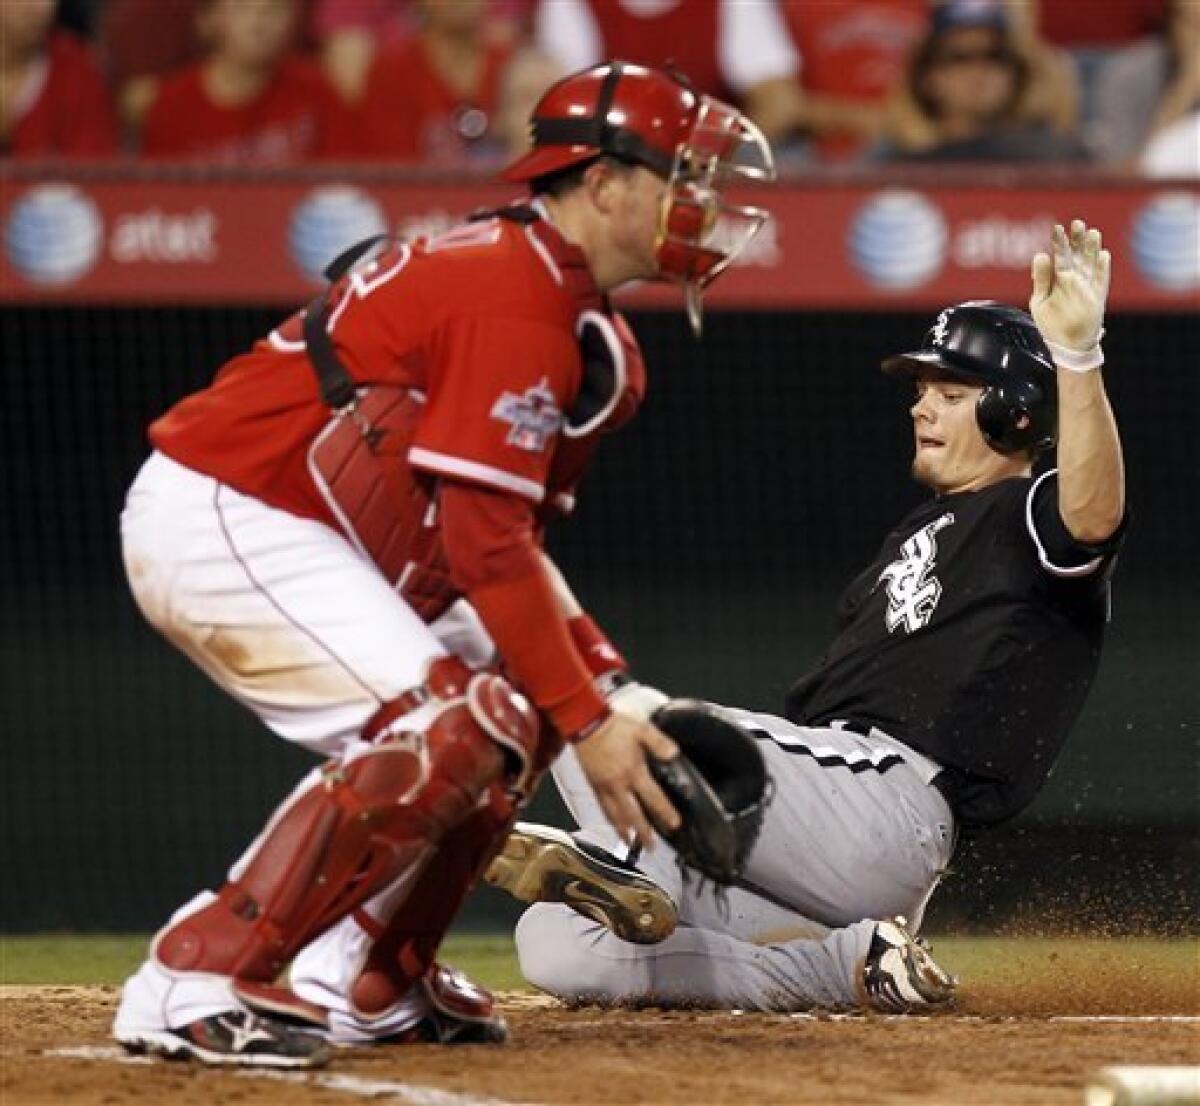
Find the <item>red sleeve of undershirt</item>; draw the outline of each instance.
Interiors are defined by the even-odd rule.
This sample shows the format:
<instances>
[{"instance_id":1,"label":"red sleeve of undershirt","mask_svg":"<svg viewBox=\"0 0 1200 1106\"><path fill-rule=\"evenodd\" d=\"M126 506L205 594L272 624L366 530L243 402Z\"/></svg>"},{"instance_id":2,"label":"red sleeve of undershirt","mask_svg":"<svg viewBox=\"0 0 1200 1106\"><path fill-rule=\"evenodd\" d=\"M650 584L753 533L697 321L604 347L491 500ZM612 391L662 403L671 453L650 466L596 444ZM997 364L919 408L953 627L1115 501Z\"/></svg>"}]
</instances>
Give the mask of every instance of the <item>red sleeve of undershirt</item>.
<instances>
[{"instance_id":1,"label":"red sleeve of undershirt","mask_svg":"<svg viewBox=\"0 0 1200 1106\"><path fill-rule=\"evenodd\" d=\"M566 738L588 734L610 713L574 643L544 567L534 535L533 507L519 496L454 481L443 481L439 498L444 547L454 583L475 607L513 678Z\"/></svg>"}]
</instances>

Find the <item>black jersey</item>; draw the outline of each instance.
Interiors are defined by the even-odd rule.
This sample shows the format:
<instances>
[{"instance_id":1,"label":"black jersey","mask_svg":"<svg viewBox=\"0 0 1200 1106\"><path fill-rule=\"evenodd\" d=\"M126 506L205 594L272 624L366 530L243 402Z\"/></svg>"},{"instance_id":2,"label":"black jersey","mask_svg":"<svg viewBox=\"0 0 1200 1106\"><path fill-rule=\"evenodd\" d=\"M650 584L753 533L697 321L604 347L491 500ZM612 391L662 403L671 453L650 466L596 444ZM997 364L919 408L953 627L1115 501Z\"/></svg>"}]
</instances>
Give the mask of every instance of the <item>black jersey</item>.
<instances>
[{"instance_id":1,"label":"black jersey","mask_svg":"<svg viewBox=\"0 0 1200 1106\"><path fill-rule=\"evenodd\" d=\"M795 684L787 696L787 717L800 724L821 725L844 719L859 728L875 726L947 767L959 818L966 824L992 823L1013 816L1039 792L1083 704L1097 668L1109 606L1109 580L1123 529L1101 547L1082 546L1068 534L1057 508L1057 474L1050 471L1037 480L1016 477L978 491L938 497L917 508L886 538L875 561L851 583L839 602L837 636L817 667Z\"/></svg>"}]
</instances>

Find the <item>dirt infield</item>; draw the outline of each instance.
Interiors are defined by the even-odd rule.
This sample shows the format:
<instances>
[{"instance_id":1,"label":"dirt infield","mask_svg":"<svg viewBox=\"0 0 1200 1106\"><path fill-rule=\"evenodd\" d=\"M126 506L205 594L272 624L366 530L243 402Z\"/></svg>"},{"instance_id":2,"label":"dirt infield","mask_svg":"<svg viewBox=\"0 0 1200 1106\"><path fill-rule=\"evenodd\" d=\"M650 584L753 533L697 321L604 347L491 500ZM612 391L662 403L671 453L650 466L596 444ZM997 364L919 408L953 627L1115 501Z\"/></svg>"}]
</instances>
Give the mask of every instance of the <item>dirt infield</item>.
<instances>
[{"instance_id":1,"label":"dirt infield","mask_svg":"<svg viewBox=\"0 0 1200 1106\"><path fill-rule=\"evenodd\" d=\"M206 1070L194 1065L125 1058L106 1037L117 993L113 987L6 987L1 990L3 1021L1 1101L7 1106L159 1106L260 1106L278 1104L337 1106L366 1101L425 1106L633 1106L728 1106L732 1104L855 1104L859 1106L1036 1106L1079 1103L1086 1074L1106 1064L1200 1064L1200 1000L1196 973L1144 972L1134 963L1110 971L1068 963L1040 973L1040 983L1004 986L995 981L967 992L955 1013L934 1018L819 1018L695 1012L568 1010L542 998L510 993L502 1000L514 1037L505 1048L412 1046L340 1051L325 1073L287 1076Z\"/></svg>"}]
</instances>

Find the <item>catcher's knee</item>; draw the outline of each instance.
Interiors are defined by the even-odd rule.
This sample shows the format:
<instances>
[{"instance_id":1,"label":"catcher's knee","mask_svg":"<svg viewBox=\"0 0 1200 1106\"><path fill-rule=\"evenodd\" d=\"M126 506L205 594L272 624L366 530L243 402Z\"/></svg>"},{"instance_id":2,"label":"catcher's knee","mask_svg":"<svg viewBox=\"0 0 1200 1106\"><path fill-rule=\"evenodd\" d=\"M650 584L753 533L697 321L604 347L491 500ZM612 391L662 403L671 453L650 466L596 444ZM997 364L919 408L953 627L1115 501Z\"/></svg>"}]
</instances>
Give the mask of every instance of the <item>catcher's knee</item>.
<instances>
[{"instance_id":1,"label":"catcher's knee","mask_svg":"<svg viewBox=\"0 0 1200 1106\"><path fill-rule=\"evenodd\" d=\"M502 752L505 763L504 773L517 789L527 786L538 752L540 740L540 721L532 705L502 677L490 672L472 672L459 658L450 656L434 661L423 685L383 705L364 726L363 737L366 742L380 748L414 734L413 720L426 707L432 716L420 729L431 736L437 728L465 723L484 736ZM494 773L479 786L478 793L498 776Z\"/></svg>"},{"instance_id":2,"label":"catcher's knee","mask_svg":"<svg viewBox=\"0 0 1200 1106\"><path fill-rule=\"evenodd\" d=\"M167 968L213 972L251 980L271 980L300 947L376 893L409 872L420 873L444 835L470 815L488 788L502 780L517 793L527 784L537 748L539 719L527 702L497 675L471 672L455 658L435 662L424 685L381 710L363 735L370 740L354 757L328 763L313 786L292 795L272 819L253 852L210 905L164 930L155 943L155 956Z\"/></svg>"}]
</instances>

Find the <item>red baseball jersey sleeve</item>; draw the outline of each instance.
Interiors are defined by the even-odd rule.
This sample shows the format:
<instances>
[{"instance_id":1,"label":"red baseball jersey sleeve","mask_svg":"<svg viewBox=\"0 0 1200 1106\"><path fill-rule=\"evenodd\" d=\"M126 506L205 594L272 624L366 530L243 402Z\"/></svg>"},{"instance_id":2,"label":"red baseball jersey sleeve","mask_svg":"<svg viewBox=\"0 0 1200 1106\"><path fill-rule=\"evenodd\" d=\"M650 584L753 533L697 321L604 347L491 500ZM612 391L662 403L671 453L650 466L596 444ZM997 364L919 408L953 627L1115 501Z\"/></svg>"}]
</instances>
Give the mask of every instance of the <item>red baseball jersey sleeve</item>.
<instances>
[{"instance_id":1,"label":"red baseball jersey sleeve","mask_svg":"<svg viewBox=\"0 0 1200 1106\"><path fill-rule=\"evenodd\" d=\"M396 246L363 271L349 275L333 292L329 334L338 356L357 382L403 388L422 399L422 410L408 448L409 464L420 473L446 476L513 493L534 504L541 503L561 434L562 412L570 409L580 385L581 361L574 330L579 311L602 304L579 253L544 223L533 227L497 219L462 226L435 240ZM313 484L307 462L309 445L332 414L320 401L315 375L306 355L299 313L222 369L211 387L182 401L150 429L153 443L175 459L279 508L338 525Z\"/></svg>"},{"instance_id":2,"label":"red baseball jersey sleeve","mask_svg":"<svg viewBox=\"0 0 1200 1106\"><path fill-rule=\"evenodd\" d=\"M539 320L473 314L448 318L432 337L431 350L442 370L431 378L425 410L408 457L414 467L515 493L537 504L544 498L547 477L563 423L563 410L578 388L578 354L572 333Z\"/></svg>"}]
</instances>

